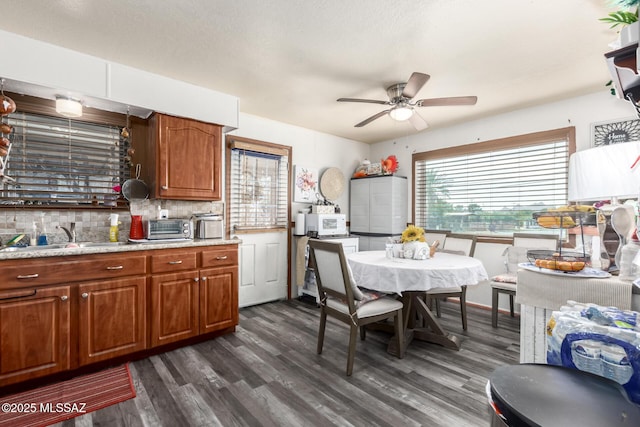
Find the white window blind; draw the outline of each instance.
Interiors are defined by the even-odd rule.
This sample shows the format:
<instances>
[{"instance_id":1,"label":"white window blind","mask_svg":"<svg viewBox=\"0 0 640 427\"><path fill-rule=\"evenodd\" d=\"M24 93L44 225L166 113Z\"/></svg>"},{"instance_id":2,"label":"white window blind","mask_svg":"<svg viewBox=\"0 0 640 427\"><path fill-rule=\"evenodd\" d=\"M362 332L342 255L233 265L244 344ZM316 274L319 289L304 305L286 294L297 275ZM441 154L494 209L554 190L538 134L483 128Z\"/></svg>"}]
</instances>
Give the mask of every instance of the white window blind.
<instances>
[{"instance_id":1,"label":"white window blind","mask_svg":"<svg viewBox=\"0 0 640 427\"><path fill-rule=\"evenodd\" d=\"M567 185L569 150L569 138L561 138L553 141L531 142L523 145L492 149L487 151L456 154L445 157L429 158L429 153L424 153L423 159L415 161L414 195L415 199L415 224L428 229L444 229L479 234L507 234L529 228L541 231L531 216L533 212L567 204Z\"/></svg>"},{"instance_id":2,"label":"white window blind","mask_svg":"<svg viewBox=\"0 0 640 427\"><path fill-rule=\"evenodd\" d=\"M49 116L20 112L16 112L7 117L6 122L14 128L10 136L11 146L4 173L11 179L5 179L1 193L0 203L14 205L96 205L119 196L113 187L121 183L128 175L128 169L124 163L123 147L119 128L115 126L101 125Z\"/></svg>"},{"instance_id":3,"label":"white window blind","mask_svg":"<svg viewBox=\"0 0 640 427\"><path fill-rule=\"evenodd\" d=\"M288 156L241 149L231 149L230 179L229 222L232 231L240 232L244 230L271 229L286 229L288 224L288 177L289 171Z\"/></svg>"}]
</instances>

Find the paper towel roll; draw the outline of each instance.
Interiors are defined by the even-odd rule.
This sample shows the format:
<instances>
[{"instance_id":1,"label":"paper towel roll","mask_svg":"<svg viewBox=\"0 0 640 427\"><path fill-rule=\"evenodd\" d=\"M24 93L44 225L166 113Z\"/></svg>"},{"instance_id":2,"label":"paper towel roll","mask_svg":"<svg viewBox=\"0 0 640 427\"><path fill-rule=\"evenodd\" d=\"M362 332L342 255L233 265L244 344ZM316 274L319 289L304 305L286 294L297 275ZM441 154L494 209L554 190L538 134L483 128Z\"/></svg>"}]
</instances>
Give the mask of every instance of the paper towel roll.
<instances>
[{"instance_id":1,"label":"paper towel roll","mask_svg":"<svg viewBox=\"0 0 640 427\"><path fill-rule=\"evenodd\" d=\"M297 213L296 216L295 222L294 235L301 236L306 234L305 227L305 214L303 213Z\"/></svg>"}]
</instances>

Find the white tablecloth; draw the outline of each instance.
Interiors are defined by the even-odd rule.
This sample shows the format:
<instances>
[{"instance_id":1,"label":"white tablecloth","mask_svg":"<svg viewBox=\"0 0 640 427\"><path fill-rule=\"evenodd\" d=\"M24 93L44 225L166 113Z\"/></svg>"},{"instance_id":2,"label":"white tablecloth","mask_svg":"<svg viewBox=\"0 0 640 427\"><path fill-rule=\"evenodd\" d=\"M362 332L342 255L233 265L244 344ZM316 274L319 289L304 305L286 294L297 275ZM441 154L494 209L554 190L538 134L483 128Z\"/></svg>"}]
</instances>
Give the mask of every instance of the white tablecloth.
<instances>
[{"instance_id":1,"label":"white tablecloth","mask_svg":"<svg viewBox=\"0 0 640 427\"><path fill-rule=\"evenodd\" d=\"M488 278L486 270L480 260L470 257L459 255L439 252L432 258L424 260L417 260L397 258L387 259L384 251L363 251L346 255L357 286L386 293L395 293L400 294L405 291L425 291L432 288L443 287L451 287L467 285L475 285Z\"/></svg>"}]
</instances>

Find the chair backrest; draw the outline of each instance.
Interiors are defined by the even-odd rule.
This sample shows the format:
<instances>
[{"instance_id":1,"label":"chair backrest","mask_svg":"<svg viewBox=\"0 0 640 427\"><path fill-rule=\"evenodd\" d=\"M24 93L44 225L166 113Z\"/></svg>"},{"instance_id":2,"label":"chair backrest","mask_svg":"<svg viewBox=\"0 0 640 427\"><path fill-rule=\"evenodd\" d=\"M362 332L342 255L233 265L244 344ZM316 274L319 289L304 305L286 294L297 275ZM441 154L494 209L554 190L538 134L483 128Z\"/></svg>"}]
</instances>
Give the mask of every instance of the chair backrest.
<instances>
[{"instance_id":1,"label":"chair backrest","mask_svg":"<svg viewBox=\"0 0 640 427\"><path fill-rule=\"evenodd\" d=\"M444 242L443 249L446 251L459 251L463 252L467 256L473 256L475 251L476 241L477 237L473 235L455 234L449 234Z\"/></svg>"},{"instance_id":2,"label":"chair backrest","mask_svg":"<svg viewBox=\"0 0 640 427\"><path fill-rule=\"evenodd\" d=\"M310 239L308 243L310 251L310 260L315 271L317 288L319 293L320 299L323 300L326 296L336 298L349 304L350 312L354 312L354 300L358 300L362 299L362 294L355 284L348 266L342 245L342 243L315 239Z\"/></svg>"},{"instance_id":3,"label":"chair backrest","mask_svg":"<svg viewBox=\"0 0 640 427\"><path fill-rule=\"evenodd\" d=\"M505 264L506 273L511 274L516 274L518 270L518 264L523 263L529 261L527 253L530 248L522 246L510 246L505 249L503 254L505 258L504 262Z\"/></svg>"},{"instance_id":4,"label":"chair backrest","mask_svg":"<svg viewBox=\"0 0 640 427\"><path fill-rule=\"evenodd\" d=\"M531 249L542 249L557 250L559 239L557 235L549 234L516 233L513 233L513 246L524 247Z\"/></svg>"},{"instance_id":5,"label":"chair backrest","mask_svg":"<svg viewBox=\"0 0 640 427\"><path fill-rule=\"evenodd\" d=\"M436 240L440 242L440 247L444 247L443 246L447 237L451 232L450 230L434 230L424 229L424 237L426 241L431 246Z\"/></svg>"}]
</instances>

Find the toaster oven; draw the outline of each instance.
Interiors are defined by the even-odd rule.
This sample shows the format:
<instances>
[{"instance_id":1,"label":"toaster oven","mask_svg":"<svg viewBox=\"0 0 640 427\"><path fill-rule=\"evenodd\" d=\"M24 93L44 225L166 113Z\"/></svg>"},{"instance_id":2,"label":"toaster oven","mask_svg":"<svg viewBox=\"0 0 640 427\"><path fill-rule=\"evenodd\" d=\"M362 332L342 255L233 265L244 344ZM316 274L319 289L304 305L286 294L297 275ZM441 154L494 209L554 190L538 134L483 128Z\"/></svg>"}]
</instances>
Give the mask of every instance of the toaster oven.
<instances>
[{"instance_id":1,"label":"toaster oven","mask_svg":"<svg viewBox=\"0 0 640 427\"><path fill-rule=\"evenodd\" d=\"M194 236L199 239L222 239L225 233L223 215L217 214L194 214L195 222L195 232Z\"/></svg>"},{"instance_id":2,"label":"toaster oven","mask_svg":"<svg viewBox=\"0 0 640 427\"><path fill-rule=\"evenodd\" d=\"M174 239L193 239L192 222L188 219L149 219L143 223L145 237L149 240Z\"/></svg>"}]
</instances>

